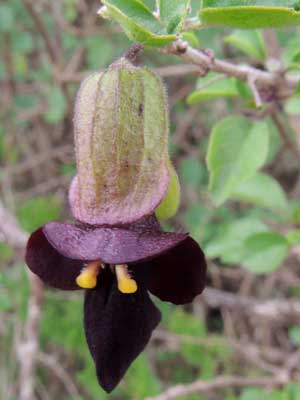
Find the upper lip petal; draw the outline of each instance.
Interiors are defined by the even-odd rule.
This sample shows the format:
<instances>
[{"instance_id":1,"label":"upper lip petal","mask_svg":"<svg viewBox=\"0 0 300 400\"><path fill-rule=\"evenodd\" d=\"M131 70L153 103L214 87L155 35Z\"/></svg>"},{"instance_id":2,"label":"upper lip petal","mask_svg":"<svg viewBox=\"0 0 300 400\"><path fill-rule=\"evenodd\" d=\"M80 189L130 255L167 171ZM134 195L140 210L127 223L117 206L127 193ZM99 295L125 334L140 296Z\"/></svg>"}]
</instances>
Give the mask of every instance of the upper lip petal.
<instances>
[{"instance_id":1,"label":"upper lip petal","mask_svg":"<svg viewBox=\"0 0 300 400\"><path fill-rule=\"evenodd\" d=\"M187 234L179 233L167 233L153 229L144 231L139 229L134 230L127 227L100 227L89 230L84 229L73 225L56 222L50 222L43 227L43 232L48 241L58 252L66 257L79 260L100 260L105 263L113 264L128 263L134 263L150 259L158 255L167 251L186 239Z\"/></svg>"}]
</instances>

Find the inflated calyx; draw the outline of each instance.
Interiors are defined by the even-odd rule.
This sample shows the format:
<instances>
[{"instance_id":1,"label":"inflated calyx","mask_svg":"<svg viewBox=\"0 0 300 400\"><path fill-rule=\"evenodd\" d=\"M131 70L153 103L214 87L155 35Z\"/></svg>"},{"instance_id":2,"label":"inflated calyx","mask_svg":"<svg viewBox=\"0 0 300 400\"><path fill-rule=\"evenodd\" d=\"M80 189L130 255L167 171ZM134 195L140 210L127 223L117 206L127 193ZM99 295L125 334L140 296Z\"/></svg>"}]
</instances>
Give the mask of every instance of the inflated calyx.
<instances>
[{"instance_id":1,"label":"inflated calyx","mask_svg":"<svg viewBox=\"0 0 300 400\"><path fill-rule=\"evenodd\" d=\"M93 74L84 80L78 92L75 106L74 121L77 173L71 185L69 198L73 214L76 219L85 223L95 225L119 225L131 223L151 214L159 206L166 194L173 177L172 167L168 166L168 115L166 94L161 79L148 69L135 67L124 57L110 66L106 72Z\"/></svg>"}]
</instances>

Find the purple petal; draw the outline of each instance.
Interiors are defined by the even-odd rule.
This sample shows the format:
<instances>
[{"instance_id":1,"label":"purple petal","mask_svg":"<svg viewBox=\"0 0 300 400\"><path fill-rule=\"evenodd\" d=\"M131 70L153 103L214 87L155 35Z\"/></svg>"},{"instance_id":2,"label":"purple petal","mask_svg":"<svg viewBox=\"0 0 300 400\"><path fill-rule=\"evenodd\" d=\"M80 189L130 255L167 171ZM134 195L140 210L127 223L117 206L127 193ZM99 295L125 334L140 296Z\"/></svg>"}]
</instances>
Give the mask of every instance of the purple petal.
<instances>
[{"instance_id":1,"label":"purple petal","mask_svg":"<svg viewBox=\"0 0 300 400\"><path fill-rule=\"evenodd\" d=\"M96 365L97 376L100 384L107 392L111 392L123 377L129 366L145 347L149 340L152 332L160 321L161 316L159 311L154 305L150 299L147 291L140 286L136 293L130 295L120 293L117 288L115 280L109 271L103 271L99 285L96 289L86 291L84 310L84 325L89 348Z\"/></svg>"},{"instance_id":2,"label":"purple petal","mask_svg":"<svg viewBox=\"0 0 300 400\"><path fill-rule=\"evenodd\" d=\"M66 290L73 290L80 289L76 283L76 278L80 273L84 263L80 260L76 260L65 257L56 250L48 241L43 232L43 228L40 228L31 235L28 241L26 252L26 262L31 271L40 277L43 282L55 288Z\"/></svg>"},{"instance_id":3,"label":"purple petal","mask_svg":"<svg viewBox=\"0 0 300 400\"><path fill-rule=\"evenodd\" d=\"M189 237L165 254L161 255L157 258L150 261L146 264L149 274L148 287L151 292L162 300L171 302L175 304L183 304L192 302L194 298L204 290L206 282L206 271L207 267L204 255L200 247L192 238Z\"/></svg>"},{"instance_id":4,"label":"purple petal","mask_svg":"<svg viewBox=\"0 0 300 400\"><path fill-rule=\"evenodd\" d=\"M90 229L78 227L73 225L54 222L50 222L43 227L43 231L48 240L57 251L67 257L80 260L100 260L104 263L118 264L127 263L132 263L152 258L166 251L175 246L186 238L187 234L169 233L160 232L157 225L149 224L145 226L145 221L140 225L134 225L131 227L98 228Z\"/></svg>"},{"instance_id":5,"label":"purple petal","mask_svg":"<svg viewBox=\"0 0 300 400\"><path fill-rule=\"evenodd\" d=\"M161 226L160 225L154 213L136 222L131 224L123 225L123 229L125 227L130 230L143 233L149 232L149 233L157 231L162 232Z\"/></svg>"}]
</instances>

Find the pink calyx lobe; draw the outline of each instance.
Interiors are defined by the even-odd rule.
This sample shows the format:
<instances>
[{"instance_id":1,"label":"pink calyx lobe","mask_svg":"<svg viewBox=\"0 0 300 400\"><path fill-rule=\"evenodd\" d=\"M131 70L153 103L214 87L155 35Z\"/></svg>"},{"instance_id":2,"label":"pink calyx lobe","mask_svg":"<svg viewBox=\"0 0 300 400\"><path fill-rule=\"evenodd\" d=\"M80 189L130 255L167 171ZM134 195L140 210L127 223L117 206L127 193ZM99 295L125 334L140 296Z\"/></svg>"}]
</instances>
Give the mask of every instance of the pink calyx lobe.
<instances>
[{"instance_id":1,"label":"pink calyx lobe","mask_svg":"<svg viewBox=\"0 0 300 400\"><path fill-rule=\"evenodd\" d=\"M166 96L161 79L149 70L133 66L127 59L123 58L110 66L106 72L93 74L84 80L77 95L74 116L74 126L77 168L77 174L70 187L69 198L73 215L77 220L94 225L111 225L126 224L136 221L153 212L163 199L169 185L169 173L167 165L168 155L168 114Z\"/></svg>"}]
</instances>

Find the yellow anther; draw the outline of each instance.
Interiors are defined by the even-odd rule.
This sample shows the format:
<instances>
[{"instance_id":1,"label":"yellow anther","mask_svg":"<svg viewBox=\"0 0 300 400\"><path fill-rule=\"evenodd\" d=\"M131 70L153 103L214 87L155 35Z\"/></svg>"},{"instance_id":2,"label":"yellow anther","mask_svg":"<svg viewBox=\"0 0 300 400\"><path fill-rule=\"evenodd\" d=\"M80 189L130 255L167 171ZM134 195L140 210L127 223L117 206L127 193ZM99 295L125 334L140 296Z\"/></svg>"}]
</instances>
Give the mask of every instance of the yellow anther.
<instances>
[{"instance_id":1,"label":"yellow anther","mask_svg":"<svg viewBox=\"0 0 300 400\"><path fill-rule=\"evenodd\" d=\"M80 274L76 279L76 282L79 287L86 289L90 289L96 287L97 283L97 277L100 271L101 266L101 262L99 261L93 261L89 263L88 263L86 267L84 267Z\"/></svg>"},{"instance_id":2,"label":"yellow anther","mask_svg":"<svg viewBox=\"0 0 300 400\"><path fill-rule=\"evenodd\" d=\"M136 292L138 288L137 285L136 281L130 277L130 274L129 274L127 265L116 265L115 268L118 284L118 288L121 293L127 294L131 294Z\"/></svg>"}]
</instances>

